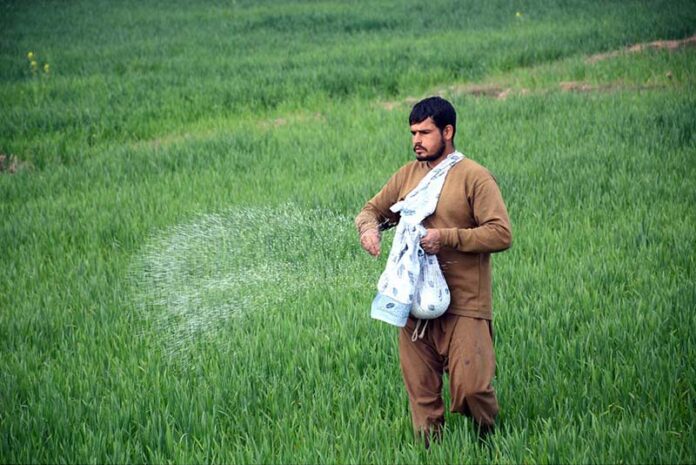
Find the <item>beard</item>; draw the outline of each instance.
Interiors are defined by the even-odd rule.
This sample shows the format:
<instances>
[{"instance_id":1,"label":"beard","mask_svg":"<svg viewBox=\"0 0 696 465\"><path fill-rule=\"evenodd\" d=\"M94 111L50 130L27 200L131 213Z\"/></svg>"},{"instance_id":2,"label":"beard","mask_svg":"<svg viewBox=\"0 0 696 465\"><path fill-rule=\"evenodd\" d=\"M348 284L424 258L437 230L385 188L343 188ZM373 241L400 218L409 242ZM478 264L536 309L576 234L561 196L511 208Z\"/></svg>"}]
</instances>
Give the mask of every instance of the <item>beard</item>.
<instances>
[{"instance_id":1,"label":"beard","mask_svg":"<svg viewBox=\"0 0 696 465\"><path fill-rule=\"evenodd\" d=\"M443 155L445 148L445 144L443 140L441 140L440 145L437 150L433 153L429 155L425 154L424 155L420 155L416 153L416 160L423 162L429 162L434 161L438 159Z\"/></svg>"}]
</instances>

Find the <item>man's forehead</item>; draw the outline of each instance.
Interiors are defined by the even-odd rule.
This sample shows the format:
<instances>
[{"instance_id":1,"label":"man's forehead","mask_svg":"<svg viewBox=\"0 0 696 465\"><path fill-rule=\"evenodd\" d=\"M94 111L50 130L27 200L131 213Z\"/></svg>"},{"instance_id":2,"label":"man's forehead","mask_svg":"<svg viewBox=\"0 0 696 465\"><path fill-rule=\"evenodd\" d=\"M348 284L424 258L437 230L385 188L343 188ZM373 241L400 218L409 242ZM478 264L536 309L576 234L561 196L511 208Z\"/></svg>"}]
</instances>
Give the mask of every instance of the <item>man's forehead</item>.
<instances>
[{"instance_id":1,"label":"man's forehead","mask_svg":"<svg viewBox=\"0 0 696 465\"><path fill-rule=\"evenodd\" d=\"M420 122L409 125L412 130L415 130L432 129L437 127L431 117L427 117L426 119Z\"/></svg>"}]
</instances>

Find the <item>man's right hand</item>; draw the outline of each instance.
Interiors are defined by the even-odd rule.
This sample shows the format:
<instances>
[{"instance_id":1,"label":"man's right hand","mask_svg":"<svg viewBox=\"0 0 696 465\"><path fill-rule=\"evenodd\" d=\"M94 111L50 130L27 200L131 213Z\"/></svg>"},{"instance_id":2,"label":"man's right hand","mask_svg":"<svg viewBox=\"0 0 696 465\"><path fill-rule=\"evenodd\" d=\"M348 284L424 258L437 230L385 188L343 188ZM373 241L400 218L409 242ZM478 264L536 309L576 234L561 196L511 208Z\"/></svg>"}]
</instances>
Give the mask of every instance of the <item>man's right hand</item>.
<instances>
[{"instance_id":1,"label":"man's right hand","mask_svg":"<svg viewBox=\"0 0 696 465\"><path fill-rule=\"evenodd\" d=\"M370 229L362 233L360 237L360 242L362 247L370 254L376 258L380 253L380 246L381 240L379 232L377 229Z\"/></svg>"}]
</instances>

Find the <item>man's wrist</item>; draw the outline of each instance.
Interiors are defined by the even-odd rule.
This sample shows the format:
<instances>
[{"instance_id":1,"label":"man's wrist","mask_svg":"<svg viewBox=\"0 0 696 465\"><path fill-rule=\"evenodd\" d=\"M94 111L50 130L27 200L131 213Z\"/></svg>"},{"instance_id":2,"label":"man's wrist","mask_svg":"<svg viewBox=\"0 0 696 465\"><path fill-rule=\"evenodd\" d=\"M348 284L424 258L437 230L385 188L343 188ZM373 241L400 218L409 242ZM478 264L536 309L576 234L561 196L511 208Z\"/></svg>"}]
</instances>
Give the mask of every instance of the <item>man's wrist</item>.
<instances>
[{"instance_id":1,"label":"man's wrist","mask_svg":"<svg viewBox=\"0 0 696 465\"><path fill-rule=\"evenodd\" d=\"M454 240L456 236L456 228L438 228L437 230L439 234L439 238L442 246L449 247L453 247L453 245L456 241Z\"/></svg>"}]
</instances>

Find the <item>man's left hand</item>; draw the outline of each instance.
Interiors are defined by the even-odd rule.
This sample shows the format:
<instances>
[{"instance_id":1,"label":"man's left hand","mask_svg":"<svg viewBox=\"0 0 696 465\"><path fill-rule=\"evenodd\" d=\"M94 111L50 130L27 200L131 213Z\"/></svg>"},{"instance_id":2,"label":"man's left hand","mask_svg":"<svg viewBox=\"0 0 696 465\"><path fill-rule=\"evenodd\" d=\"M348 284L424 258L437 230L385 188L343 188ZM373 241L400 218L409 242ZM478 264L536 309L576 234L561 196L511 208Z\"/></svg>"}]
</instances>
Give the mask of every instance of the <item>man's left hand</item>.
<instances>
[{"instance_id":1,"label":"man's left hand","mask_svg":"<svg viewBox=\"0 0 696 465\"><path fill-rule=\"evenodd\" d=\"M440 251L441 245L441 235L439 229L427 229L425 235L420 239L420 244L424 251L429 254L436 254Z\"/></svg>"}]
</instances>

